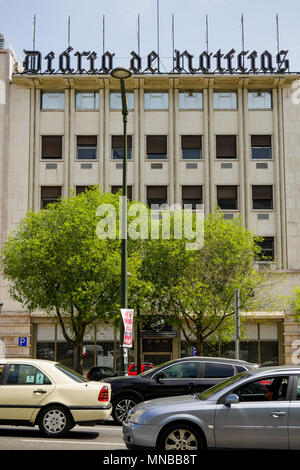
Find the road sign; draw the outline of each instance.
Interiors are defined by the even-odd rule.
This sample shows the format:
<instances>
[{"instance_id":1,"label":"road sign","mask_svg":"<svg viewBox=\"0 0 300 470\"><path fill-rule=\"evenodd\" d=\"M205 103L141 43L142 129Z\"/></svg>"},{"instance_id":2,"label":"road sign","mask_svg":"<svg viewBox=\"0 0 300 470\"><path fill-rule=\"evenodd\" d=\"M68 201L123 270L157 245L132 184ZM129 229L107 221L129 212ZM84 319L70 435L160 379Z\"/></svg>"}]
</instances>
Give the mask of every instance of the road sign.
<instances>
[{"instance_id":1,"label":"road sign","mask_svg":"<svg viewBox=\"0 0 300 470\"><path fill-rule=\"evenodd\" d=\"M19 337L19 341L18 343L19 347L26 347L27 345L27 337Z\"/></svg>"},{"instance_id":2,"label":"road sign","mask_svg":"<svg viewBox=\"0 0 300 470\"><path fill-rule=\"evenodd\" d=\"M192 347L192 356L196 356L197 354L197 349L194 347Z\"/></svg>"}]
</instances>

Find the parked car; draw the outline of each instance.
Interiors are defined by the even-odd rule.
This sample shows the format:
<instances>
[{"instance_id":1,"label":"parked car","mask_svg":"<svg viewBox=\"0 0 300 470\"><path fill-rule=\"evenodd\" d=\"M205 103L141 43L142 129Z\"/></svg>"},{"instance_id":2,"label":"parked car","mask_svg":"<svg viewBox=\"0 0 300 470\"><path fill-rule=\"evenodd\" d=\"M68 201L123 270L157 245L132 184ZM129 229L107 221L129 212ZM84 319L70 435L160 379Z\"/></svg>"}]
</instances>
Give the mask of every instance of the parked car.
<instances>
[{"instance_id":1,"label":"parked car","mask_svg":"<svg viewBox=\"0 0 300 470\"><path fill-rule=\"evenodd\" d=\"M45 360L23 359L0 359L0 424L31 426L38 425L41 432L48 437L60 437L64 435L77 424L82 425L108 419L111 414L111 405L110 401L111 391L110 385L105 383L88 382L81 375L59 363Z\"/></svg>"},{"instance_id":2,"label":"parked car","mask_svg":"<svg viewBox=\"0 0 300 470\"><path fill-rule=\"evenodd\" d=\"M117 371L110 367L104 366L96 366L91 368L87 375L87 379L90 381L99 381L104 379L108 377L115 377L119 375Z\"/></svg>"},{"instance_id":3,"label":"parked car","mask_svg":"<svg viewBox=\"0 0 300 470\"><path fill-rule=\"evenodd\" d=\"M152 368L142 374L134 376L107 378L106 381L111 384L112 392L112 415L116 423L121 424L127 419L128 413L137 403L155 398L181 395L190 392L201 392L210 387L220 382L225 378L246 370L251 369L254 365L246 362L231 359L196 357L188 357L167 362L155 368Z\"/></svg>"},{"instance_id":4,"label":"parked car","mask_svg":"<svg viewBox=\"0 0 300 470\"><path fill-rule=\"evenodd\" d=\"M55 355L53 350L49 348L39 348L37 351L37 355L39 359L54 360L54 357Z\"/></svg>"},{"instance_id":5,"label":"parked car","mask_svg":"<svg viewBox=\"0 0 300 470\"><path fill-rule=\"evenodd\" d=\"M128 368L128 374L129 376L133 376L138 375L138 365L136 364L130 364ZM141 371L140 373L146 372L148 370L154 368L154 364L146 362L146 363L141 364Z\"/></svg>"},{"instance_id":6,"label":"parked car","mask_svg":"<svg viewBox=\"0 0 300 470\"><path fill-rule=\"evenodd\" d=\"M123 424L123 433L126 446L131 449L153 449L161 451L197 451L208 448L287 449L300 449L300 367L292 367L283 367L251 369L230 378L201 393L169 398L163 398L149 401L135 406L129 416L129 420ZM267 389L271 386L272 390L272 400Z\"/></svg>"}]
</instances>

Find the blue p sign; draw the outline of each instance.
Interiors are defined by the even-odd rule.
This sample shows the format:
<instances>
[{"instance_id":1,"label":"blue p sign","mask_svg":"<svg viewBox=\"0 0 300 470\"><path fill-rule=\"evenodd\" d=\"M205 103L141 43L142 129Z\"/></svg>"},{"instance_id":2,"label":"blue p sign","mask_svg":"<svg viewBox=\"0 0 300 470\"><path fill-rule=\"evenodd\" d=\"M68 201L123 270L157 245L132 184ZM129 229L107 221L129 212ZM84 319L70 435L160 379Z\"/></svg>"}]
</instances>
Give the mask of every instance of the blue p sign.
<instances>
[{"instance_id":1,"label":"blue p sign","mask_svg":"<svg viewBox=\"0 0 300 470\"><path fill-rule=\"evenodd\" d=\"M26 347L27 345L27 337L19 337L19 347Z\"/></svg>"}]
</instances>

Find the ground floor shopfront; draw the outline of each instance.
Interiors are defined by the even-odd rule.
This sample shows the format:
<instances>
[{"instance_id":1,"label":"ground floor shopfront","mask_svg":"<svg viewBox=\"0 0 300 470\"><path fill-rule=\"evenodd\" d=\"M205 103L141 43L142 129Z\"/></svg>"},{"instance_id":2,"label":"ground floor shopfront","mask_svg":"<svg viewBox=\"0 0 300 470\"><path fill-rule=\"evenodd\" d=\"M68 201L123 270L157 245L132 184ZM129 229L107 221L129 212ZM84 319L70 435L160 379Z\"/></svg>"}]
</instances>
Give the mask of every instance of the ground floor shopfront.
<instances>
[{"instance_id":1,"label":"ground floor shopfront","mask_svg":"<svg viewBox=\"0 0 300 470\"><path fill-rule=\"evenodd\" d=\"M285 338L285 324L286 320L284 314L278 312L271 314L258 314L249 318L245 321L244 332L240 345L240 358L250 362L259 363L265 365L277 365L286 363ZM128 362L131 363L137 361L137 343L139 335L141 357L141 361L150 362L157 365L172 359L189 356L197 353L194 348L195 344L188 344L183 337L175 328L166 325L159 328L150 326L142 329L138 335L136 327L134 333L133 348L129 349ZM35 316L31 320L31 356L35 358L57 360L63 362L72 367L73 363L73 347L65 341L60 326L48 318ZM83 357L84 371L95 365L106 365L118 369L119 345L119 332L110 324L98 324L92 326L87 332L84 339ZM204 343L204 355L209 356L227 357L235 358L235 342L228 342Z\"/></svg>"}]
</instances>

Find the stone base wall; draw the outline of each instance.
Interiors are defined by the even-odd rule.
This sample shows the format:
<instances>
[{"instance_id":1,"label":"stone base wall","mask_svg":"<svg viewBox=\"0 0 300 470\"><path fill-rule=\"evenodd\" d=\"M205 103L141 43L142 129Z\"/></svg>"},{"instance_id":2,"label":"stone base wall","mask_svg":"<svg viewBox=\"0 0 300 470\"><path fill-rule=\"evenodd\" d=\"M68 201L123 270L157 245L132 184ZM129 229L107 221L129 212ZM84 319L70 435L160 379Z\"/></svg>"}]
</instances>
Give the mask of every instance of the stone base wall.
<instances>
[{"instance_id":1,"label":"stone base wall","mask_svg":"<svg viewBox=\"0 0 300 470\"><path fill-rule=\"evenodd\" d=\"M290 314L285 317L284 324L284 329L283 333L285 362L285 364L291 364L296 365L300 364L300 322L297 322L292 314Z\"/></svg>"},{"instance_id":2,"label":"stone base wall","mask_svg":"<svg viewBox=\"0 0 300 470\"><path fill-rule=\"evenodd\" d=\"M23 312L25 313L16 314L16 312L5 312L0 315L0 339L4 340L5 348L5 353L6 357L31 357L31 327L30 314ZM19 347L18 345L20 337L27 337L27 347Z\"/></svg>"}]
</instances>

